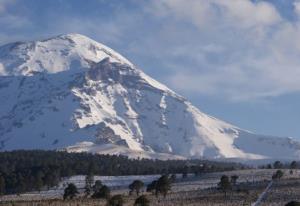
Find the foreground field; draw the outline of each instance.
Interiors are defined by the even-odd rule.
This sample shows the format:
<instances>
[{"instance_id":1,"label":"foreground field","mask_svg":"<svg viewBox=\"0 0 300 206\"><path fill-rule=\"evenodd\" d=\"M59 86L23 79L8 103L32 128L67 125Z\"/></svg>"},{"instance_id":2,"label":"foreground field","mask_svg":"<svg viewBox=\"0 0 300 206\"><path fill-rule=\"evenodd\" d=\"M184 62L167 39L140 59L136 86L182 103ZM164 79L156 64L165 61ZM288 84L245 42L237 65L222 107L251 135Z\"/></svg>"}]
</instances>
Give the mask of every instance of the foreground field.
<instances>
[{"instance_id":1,"label":"foreground field","mask_svg":"<svg viewBox=\"0 0 300 206\"><path fill-rule=\"evenodd\" d=\"M180 175L177 175L177 181L172 186L171 192L165 198L161 196L157 197L150 193L143 192L148 198L153 206L172 206L178 205L191 206L198 205L202 206L216 205L223 206L253 205L270 182L275 170L246 170L225 172L211 173L204 174L197 177L189 174L188 178L182 179ZM63 181L57 188L46 191L17 195L3 196L0 202L1 205L16 206L70 206L84 205L95 206L107 205L105 200L99 200L87 199L79 196L76 200L62 201L62 195L64 186L70 182L75 183L82 192L84 184L84 176L75 176ZM271 188L267 192L259 205L283 205L292 200L300 200L300 171L295 170L291 175L289 170L284 170L284 175L282 180L274 181ZM113 194L122 194L125 200L125 206L134 205L135 196L129 196L127 187L134 179L140 179L147 184L159 176L154 175L149 176L133 176L111 177L96 177L96 179L100 179L111 188ZM226 174L227 176L239 175L238 186L226 195L221 191L217 189L217 185L222 175Z\"/></svg>"},{"instance_id":2,"label":"foreground field","mask_svg":"<svg viewBox=\"0 0 300 206\"><path fill-rule=\"evenodd\" d=\"M157 197L151 194L146 194L153 206L190 206L198 205L202 206L217 205L234 205L232 206L249 205L255 201L266 185L266 183L261 184L257 184L246 187L249 189L247 193L243 192L232 192L225 197L223 193L215 189L196 190L192 191L180 192L172 192L165 198L161 196ZM103 200L83 199L78 199L69 201L65 201L57 199L51 200L27 201L18 201L8 202L2 203L8 206L73 206L84 205L89 206L105 206L107 202ZM134 201L137 196L129 196L124 196L126 206L130 206L134 205Z\"/></svg>"},{"instance_id":3,"label":"foreground field","mask_svg":"<svg viewBox=\"0 0 300 206\"><path fill-rule=\"evenodd\" d=\"M278 181L274 182L274 183L268 192L265 199L263 200L261 205L264 206L270 205L275 206L279 206L283 205L292 200L300 202L300 179L285 179Z\"/></svg>"}]
</instances>

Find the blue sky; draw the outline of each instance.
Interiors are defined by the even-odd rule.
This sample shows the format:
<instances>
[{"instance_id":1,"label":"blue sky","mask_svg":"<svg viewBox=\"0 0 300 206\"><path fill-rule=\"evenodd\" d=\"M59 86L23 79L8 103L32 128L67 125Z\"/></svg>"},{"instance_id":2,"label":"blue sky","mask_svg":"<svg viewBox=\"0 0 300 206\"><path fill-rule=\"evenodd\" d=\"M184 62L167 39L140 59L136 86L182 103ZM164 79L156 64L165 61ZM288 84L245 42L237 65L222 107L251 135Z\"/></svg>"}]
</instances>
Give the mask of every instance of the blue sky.
<instances>
[{"instance_id":1,"label":"blue sky","mask_svg":"<svg viewBox=\"0 0 300 206\"><path fill-rule=\"evenodd\" d=\"M300 137L300 0L270 0L266 1L256 0L164 0L158 1L132 0L5 0L0 0L0 45L8 42L41 39L65 33L81 33L109 46L122 54L150 75L184 96L203 111L207 113L254 132L271 135Z\"/></svg>"}]
</instances>

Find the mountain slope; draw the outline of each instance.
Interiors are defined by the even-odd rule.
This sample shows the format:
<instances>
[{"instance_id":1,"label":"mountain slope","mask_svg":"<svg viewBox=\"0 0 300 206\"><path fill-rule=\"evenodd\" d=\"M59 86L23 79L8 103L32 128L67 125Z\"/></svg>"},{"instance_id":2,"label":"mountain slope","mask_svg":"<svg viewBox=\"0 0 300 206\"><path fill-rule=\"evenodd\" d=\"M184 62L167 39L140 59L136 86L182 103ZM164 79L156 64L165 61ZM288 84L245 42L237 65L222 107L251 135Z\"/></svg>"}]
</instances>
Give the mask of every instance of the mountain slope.
<instances>
[{"instance_id":1,"label":"mountain slope","mask_svg":"<svg viewBox=\"0 0 300 206\"><path fill-rule=\"evenodd\" d=\"M0 47L0 146L1 150L24 149L60 149L65 148L69 151L74 152L86 151L100 153L126 154L132 157L163 158L236 158L247 159L282 158L292 159L300 156L300 143L294 139L271 137L254 134L202 113L189 102L168 88L149 77L125 58L111 49L97 42L79 34L68 34L41 41L8 44Z\"/></svg>"}]
</instances>

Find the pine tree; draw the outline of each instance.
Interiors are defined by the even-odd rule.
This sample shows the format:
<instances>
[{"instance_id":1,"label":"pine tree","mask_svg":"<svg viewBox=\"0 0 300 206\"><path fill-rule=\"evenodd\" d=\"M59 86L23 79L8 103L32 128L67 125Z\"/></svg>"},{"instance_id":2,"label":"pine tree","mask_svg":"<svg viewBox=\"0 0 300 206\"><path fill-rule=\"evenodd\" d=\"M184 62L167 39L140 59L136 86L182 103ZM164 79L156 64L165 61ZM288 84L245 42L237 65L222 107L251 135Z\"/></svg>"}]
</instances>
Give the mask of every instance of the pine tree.
<instances>
[{"instance_id":1,"label":"pine tree","mask_svg":"<svg viewBox=\"0 0 300 206\"><path fill-rule=\"evenodd\" d=\"M223 175L220 180L219 184L218 184L221 190L224 192L224 193L226 197L227 191L231 189L231 182L229 181L229 177L225 175Z\"/></svg>"},{"instance_id":2,"label":"pine tree","mask_svg":"<svg viewBox=\"0 0 300 206\"><path fill-rule=\"evenodd\" d=\"M42 171L38 171L37 176L36 174L35 182L36 188L39 192L40 191L44 184L44 183L43 179L44 175Z\"/></svg>"},{"instance_id":3,"label":"pine tree","mask_svg":"<svg viewBox=\"0 0 300 206\"><path fill-rule=\"evenodd\" d=\"M232 185L236 185L237 181L239 177L240 176L234 175L232 176L231 177L231 183Z\"/></svg>"},{"instance_id":4,"label":"pine tree","mask_svg":"<svg viewBox=\"0 0 300 206\"><path fill-rule=\"evenodd\" d=\"M273 174L272 178L273 180L280 179L281 179L284 174L282 170L278 170L274 173L276 174Z\"/></svg>"},{"instance_id":5,"label":"pine tree","mask_svg":"<svg viewBox=\"0 0 300 206\"><path fill-rule=\"evenodd\" d=\"M89 196L91 194L92 190L92 186L94 182L94 176L92 174L88 174L85 178L85 191L84 191L86 196Z\"/></svg>"},{"instance_id":6,"label":"pine tree","mask_svg":"<svg viewBox=\"0 0 300 206\"><path fill-rule=\"evenodd\" d=\"M298 163L296 161L292 161L290 165L290 169L296 169L298 167Z\"/></svg>"},{"instance_id":7,"label":"pine tree","mask_svg":"<svg viewBox=\"0 0 300 206\"><path fill-rule=\"evenodd\" d=\"M287 206L300 206L300 202L294 201L292 201L286 204L284 205Z\"/></svg>"},{"instance_id":8,"label":"pine tree","mask_svg":"<svg viewBox=\"0 0 300 206\"><path fill-rule=\"evenodd\" d=\"M144 187L144 183L142 181L138 180L134 180L129 186L130 192L131 193L135 191L137 196L138 194L139 196L140 190Z\"/></svg>"},{"instance_id":9,"label":"pine tree","mask_svg":"<svg viewBox=\"0 0 300 206\"><path fill-rule=\"evenodd\" d=\"M149 185L148 183L146 191L149 192L154 192L156 190L157 180L152 181Z\"/></svg>"},{"instance_id":10,"label":"pine tree","mask_svg":"<svg viewBox=\"0 0 300 206\"><path fill-rule=\"evenodd\" d=\"M77 193L78 195L79 193L76 186L72 183L69 183L71 184L67 184L69 185L65 188L63 198L64 200L68 199L72 199L76 197Z\"/></svg>"},{"instance_id":11,"label":"pine tree","mask_svg":"<svg viewBox=\"0 0 300 206\"><path fill-rule=\"evenodd\" d=\"M5 194L6 192L6 185L4 177L1 175L0 176L0 196Z\"/></svg>"},{"instance_id":12,"label":"pine tree","mask_svg":"<svg viewBox=\"0 0 300 206\"><path fill-rule=\"evenodd\" d=\"M102 180L96 180L95 183L92 188L93 188L94 193L95 193L99 191L103 185L101 181Z\"/></svg>"},{"instance_id":13,"label":"pine tree","mask_svg":"<svg viewBox=\"0 0 300 206\"><path fill-rule=\"evenodd\" d=\"M174 183L176 180L176 174L172 174L170 178L171 183Z\"/></svg>"},{"instance_id":14,"label":"pine tree","mask_svg":"<svg viewBox=\"0 0 300 206\"><path fill-rule=\"evenodd\" d=\"M163 195L165 198L167 194L171 189L171 182L168 176L169 175L162 175L158 180L156 186L156 195L160 194L159 193L163 194Z\"/></svg>"}]
</instances>

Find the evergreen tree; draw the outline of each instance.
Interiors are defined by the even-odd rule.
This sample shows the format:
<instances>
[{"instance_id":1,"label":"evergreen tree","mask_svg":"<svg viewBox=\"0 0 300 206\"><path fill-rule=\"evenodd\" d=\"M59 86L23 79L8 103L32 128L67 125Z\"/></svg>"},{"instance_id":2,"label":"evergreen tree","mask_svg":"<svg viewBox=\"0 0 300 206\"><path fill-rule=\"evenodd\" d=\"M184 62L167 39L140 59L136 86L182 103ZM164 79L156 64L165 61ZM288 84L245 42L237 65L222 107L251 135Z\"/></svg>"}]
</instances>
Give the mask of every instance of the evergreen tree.
<instances>
[{"instance_id":1,"label":"evergreen tree","mask_svg":"<svg viewBox=\"0 0 300 206\"><path fill-rule=\"evenodd\" d=\"M131 193L135 191L137 196L138 194L139 196L140 190L144 187L144 183L142 181L138 180L134 180L129 186L130 192Z\"/></svg>"},{"instance_id":2,"label":"evergreen tree","mask_svg":"<svg viewBox=\"0 0 300 206\"><path fill-rule=\"evenodd\" d=\"M274 173L276 174L273 174L272 179L276 180L277 179L281 179L284 174L282 171L283 170L278 170Z\"/></svg>"},{"instance_id":3,"label":"evergreen tree","mask_svg":"<svg viewBox=\"0 0 300 206\"><path fill-rule=\"evenodd\" d=\"M87 175L86 174L85 181L85 191L84 191L86 196L89 196L91 194L92 190L92 186L94 182L94 177L91 173Z\"/></svg>"},{"instance_id":4,"label":"evergreen tree","mask_svg":"<svg viewBox=\"0 0 300 206\"><path fill-rule=\"evenodd\" d=\"M284 206L300 206L300 202L294 201L292 201L288 203Z\"/></svg>"},{"instance_id":5,"label":"evergreen tree","mask_svg":"<svg viewBox=\"0 0 300 206\"><path fill-rule=\"evenodd\" d=\"M25 174L19 173L17 175L17 179L16 192L17 194L21 194L22 192L26 191L26 180L25 176L24 178Z\"/></svg>"},{"instance_id":6,"label":"evergreen tree","mask_svg":"<svg viewBox=\"0 0 300 206\"><path fill-rule=\"evenodd\" d=\"M171 189L171 182L168 176L169 175L162 175L158 180L156 186L156 194L157 196L160 192L165 198L167 194Z\"/></svg>"},{"instance_id":7,"label":"evergreen tree","mask_svg":"<svg viewBox=\"0 0 300 206\"><path fill-rule=\"evenodd\" d=\"M43 179L44 175L42 171L38 171L37 176L36 174L35 182L36 188L39 192L40 191L44 184L44 183Z\"/></svg>"},{"instance_id":8,"label":"evergreen tree","mask_svg":"<svg viewBox=\"0 0 300 206\"><path fill-rule=\"evenodd\" d=\"M68 199L72 199L76 197L77 193L78 195L79 193L76 186L72 183L69 183L71 184L67 184L69 185L65 188L63 198L64 200Z\"/></svg>"},{"instance_id":9,"label":"evergreen tree","mask_svg":"<svg viewBox=\"0 0 300 206\"><path fill-rule=\"evenodd\" d=\"M232 176L231 177L231 183L232 185L236 185L237 183L237 181L239 177L240 176L234 175Z\"/></svg>"},{"instance_id":10,"label":"evergreen tree","mask_svg":"<svg viewBox=\"0 0 300 206\"><path fill-rule=\"evenodd\" d=\"M292 161L290 165L290 169L296 169L298 167L298 163L296 161Z\"/></svg>"},{"instance_id":11,"label":"evergreen tree","mask_svg":"<svg viewBox=\"0 0 300 206\"><path fill-rule=\"evenodd\" d=\"M233 167L236 169L242 168L242 165L233 163L212 162L205 160L166 160L168 161L143 159L137 160L129 159L128 157L111 155L102 155L83 153L78 154L74 153L51 151L33 150L29 151L21 150L23 151L0 152L0 173L5 179L5 194L13 194L34 191L43 188L51 188L57 186L62 177L68 177L71 175L92 174L103 175L139 175L154 174L181 173L188 169L187 165L205 165L205 167L191 166L194 167L193 172L202 169L206 172L215 171L223 171L231 169ZM102 188L102 185L97 188Z\"/></svg>"},{"instance_id":12,"label":"evergreen tree","mask_svg":"<svg viewBox=\"0 0 300 206\"><path fill-rule=\"evenodd\" d=\"M1 175L0 176L0 196L5 194L6 192L6 185L4 177Z\"/></svg>"},{"instance_id":13,"label":"evergreen tree","mask_svg":"<svg viewBox=\"0 0 300 206\"><path fill-rule=\"evenodd\" d=\"M157 180L152 181L149 185L148 183L146 191L149 192L155 192L157 183Z\"/></svg>"},{"instance_id":14,"label":"evergreen tree","mask_svg":"<svg viewBox=\"0 0 300 206\"><path fill-rule=\"evenodd\" d=\"M94 193L98 192L102 187L103 185L101 181L102 180L96 180L94 185L93 188Z\"/></svg>"},{"instance_id":15,"label":"evergreen tree","mask_svg":"<svg viewBox=\"0 0 300 206\"><path fill-rule=\"evenodd\" d=\"M172 174L170 178L171 183L174 183L176 180L176 174Z\"/></svg>"},{"instance_id":16,"label":"evergreen tree","mask_svg":"<svg viewBox=\"0 0 300 206\"><path fill-rule=\"evenodd\" d=\"M225 175L223 175L220 180L219 184L218 184L221 190L224 192L224 193L226 197L227 191L229 191L231 188L231 184L229 180L229 177Z\"/></svg>"},{"instance_id":17,"label":"evergreen tree","mask_svg":"<svg viewBox=\"0 0 300 206\"><path fill-rule=\"evenodd\" d=\"M182 178L185 179L183 178L187 178L189 170L188 166L184 166L182 174Z\"/></svg>"},{"instance_id":18,"label":"evergreen tree","mask_svg":"<svg viewBox=\"0 0 300 206\"><path fill-rule=\"evenodd\" d=\"M279 161L275 161L273 165L274 170L275 169L279 169L283 167L282 163Z\"/></svg>"}]
</instances>

